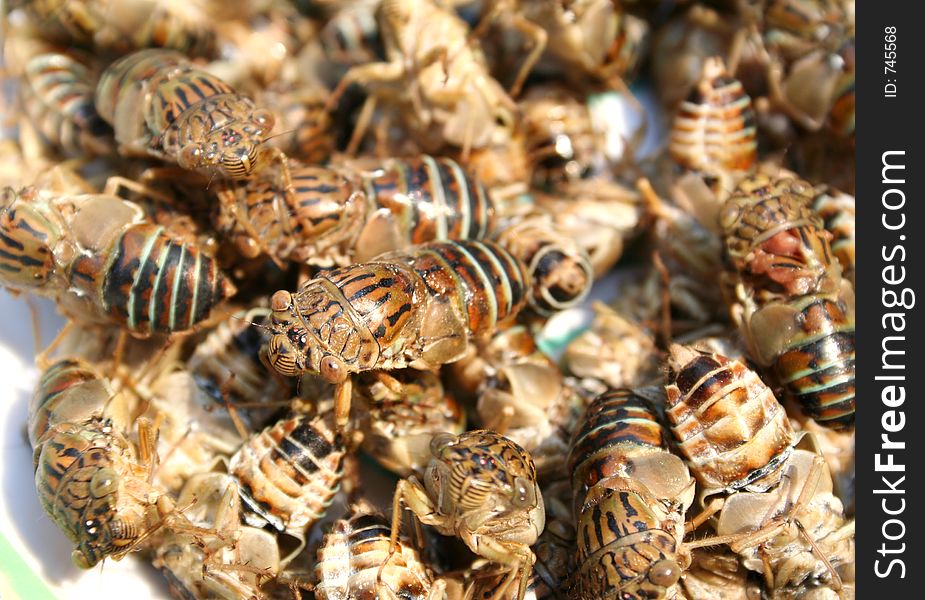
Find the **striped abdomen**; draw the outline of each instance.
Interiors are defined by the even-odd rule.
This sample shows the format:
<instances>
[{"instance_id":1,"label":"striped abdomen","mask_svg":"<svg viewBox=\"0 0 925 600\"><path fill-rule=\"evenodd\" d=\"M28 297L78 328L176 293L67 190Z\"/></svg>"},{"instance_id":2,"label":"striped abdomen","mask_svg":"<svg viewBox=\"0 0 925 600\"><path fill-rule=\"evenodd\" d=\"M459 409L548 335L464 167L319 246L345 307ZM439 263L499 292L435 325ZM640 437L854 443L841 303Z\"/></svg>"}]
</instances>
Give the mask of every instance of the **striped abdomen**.
<instances>
[{"instance_id":1,"label":"striped abdomen","mask_svg":"<svg viewBox=\"0 0 925 600\"><path fill-rule=\"evenodd\" d=\"M108 153L111 148L111 128L97 113L94 103L93 77L85 65L64 53L49 53L36 56L26 64L21 84L22 106L33 125L42 135L49 144L69 154L87 153L96 155Z\"/></svg>"},{"instance_id":2,"label":"striped abdomen","mask_svg":"<svg viewBox=\"0 0 925 600\"><path fill-rule=\"evenodd\" d=\"M731 170L742 171L750 169L754 165L757 155L757 147L755 117L750 97L746 94L740 82L729 75L721 59L713 58L706 60L701 78L687 99L681 103L675 116L670 136L669 151L677 163L686 168L700 171Z\"/></svg>"},{"instance_id":3,"label":"striped abdomen","mask_svg":"<svg viewBox=\"0 0 925 600\"><path fill-rule=\"evenodd\" d=\"M29 188L18 193L11 188L5 188L0 199L0 284L15 289L41 288L51 281L57 272L57 264L54 253L56 247L64 235L62 224L40 206L35 189Z\"/></svg>"},{"instance_id":4,"label":"striped abdomen","mask_svg":"<svg viewBox=\"0 0 925 600\"><path fill-rule=\"evenodd\" d=\"M472 337L485 337L495 332L498 327L510 323L526 303L530 280L523 263L502 247L490 242L469 241L453 242L449 241L418 246L406 253L395 253L379 257L381 261L395 260L410 266L423 282L430 301L451 303L457 315L463 315L467 334Z\"/></svg>"},{"instance_id":5,"label":"striped abdomen","mask_svg":"<svg viewBox=\"0 0 925 600\"><path fill-rule=\"evenodd\" d=\"M137 334L170 333L187 330L206 319L214 306L234 293L234 287L219 270L217 262L194 247L180 243L168 236L163 227L142 223L134 223L121 230L111 242L95 254L81 256L73 263L70 274L71 284L89 296L99 311L110 320Z\"/></svg>"},{"instance_id":6,"label":"striped abdomen","mask_svg":"<svg viewBox=\"0 0 925 600\"><path fill-rule=\"evenodd\" d=\"M674 344L669 365L671 383L666 386L667 416L682 453L688 460L692 470L707 491L740 489L763 479L761 485L765 488L779 480L779 465L789 454L796 437L785 412L769 388L755 373L740 362L715 354L704 353Z\"/></svg>"},{"instance_id":7,"label":"striped abdomen","mask_svg":"<svg viewBox=\"0 0 925 600\"><path fill-rule=\"evenodd\" d=\"M307 528L323 516L339 488L343 473L344 446L323 416L308 420L304 415L282 420L249 439L230 460L228 471L239 479L242 505L248 512L244 519L250 524L259 527L268 523L277 530L301 538Z\"/></svg>"},{"instance_id":8,"label":"striped abdomen","mask_svg":"<svg viewBox=\"0 0 925 600\"><path fill-rule=\"evenodd\" d=\"M316 580L315 593L318 600L376 600L380 598L394 597L406 600L427 600L434 583L427 567L416 549L402 537L394 554L389 552L391 531L389 521L378 514L372 513L370 507L355 507L351 515L336 522L331 532L326 535L318 552L315 567ZM376 587L381 582L393 595L380 594Z\"/></svg>"},{"instance_id":9,"label":"striped abdomen","mask_svg":"<svg viewBox=\"0 0 925 600\"><path fill-rule=\"evenodd\" d=\"M42 374L29 405L29 438L33 448L38 447L45 439L51 429L60 424L85 422L93 417L102 417L104 408L113 398L113 392L108 383L96 370L81 360L63 359L55 362Z\"/></svg>"},{"instance_id":10,"label":"striped abdomen","mask_svg":"<svg viewBox=\"0 0 925 600\"><path fill-rule=\"evenodd\" d=\"M532 287L527 296L531 308L539 314L548 316L578 304L587 296L593 283L594 273L587 253L574 239L561 233L555 222L542 213L524 219L513 225L504 228L497 236L497 242L524 264Z\"/></svg>"},{"instance_id":11,"label":"striped abdomen","mask_svg":"<svg viewBox=\"0 0 925 600\"><path fill-rule=\"evenodd\" d=\"M763 319L761 309L753 315L749 323L748 342L760 356L773 357L773 369L778 381L789 395L797 401L804 413L822 425L835 429L851 429L855 424L855 320L853 302L853 290L847 283L841 294L811 294L797 298L787 303L786 308L773 304L764 309L789 322L783 323L775 319ZM779 334L784 329L788 335Z\"/></svg>"},{"instance_id":12,"label":"striped abdomen","mask_svg":"<svg viewBox=\"0 0 925 600\"><path fill-rule=\"evenodd\" d=\"M569 471L572 475L572 485L577 511L590 489L607 478L619 475L626 465L627 457L636 452L667 451L668 445L666 433L649 402L627 389L605 391L588 406L576 429L569 456Z\"/></svg>"},{"instance_id":13,"label":"striped abdomen","mask_svg":"<svg viewBox=\"0 0 925 600\"><path fill-rule=\"evenodd\" d=\"M832 234L831 247L832 252L842 266L843 276L854 284L855 280L855 252L856 206L854 196L827 189L817 194L812 201L812 209L822 218L825 229Z\"/></svg>"},{"instance_id":14,"label":"striped abdomen","mask_svg":"<svg viewBox=\"0 0 925 600\"><path fill-rule=\"evenodd\" d=\"M411 245L440 240L484 239L493 226L494 208L485 186L479 181L469 176L458 163L451 159L422 155L414 158L388 160L380 168L363 177L366 195L376 207L387 209L399 225L401 232Z\"/></svg>"}]
</instances>

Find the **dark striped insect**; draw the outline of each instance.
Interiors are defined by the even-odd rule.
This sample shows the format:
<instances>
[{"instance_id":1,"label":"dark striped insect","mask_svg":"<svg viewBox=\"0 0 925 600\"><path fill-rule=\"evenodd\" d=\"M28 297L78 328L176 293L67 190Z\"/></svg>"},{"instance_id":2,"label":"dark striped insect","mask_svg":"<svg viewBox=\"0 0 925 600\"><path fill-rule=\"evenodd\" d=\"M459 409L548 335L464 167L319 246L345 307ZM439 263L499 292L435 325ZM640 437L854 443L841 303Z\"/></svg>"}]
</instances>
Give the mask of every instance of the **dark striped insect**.
<instances>
[{"instance_id":1,"label":"dark striped insect","mask_svg":"<svg viewBox=\"0 0 925 600\"><path fill-rule=\"evenodd\" d=\"M20 104L30 123L50 146L68 155L106 155L112 150L111 128L97 113L93 100L95 77L84 61L75 56L50 49L46 52L31 57L22 68L23 73L20 82Z\"/></svg>"},{"instance_id":2,"label":"dark striped insect","mask_svg":"<svg viewBox=\"0 0 925 600\"><path fill-rule=\"evenodd\" d=\"M445 581L435 578L419 553L407 539L399 537L393 550L391 543L392 535L388 519L378 514L365 500L353 505L348 515L335 523L332 530L326 534L318 551L315 566L315 595L320 600L376 600L390 598L409 600L442 600L445 596Z\"/></svg>"},{"instance_id":3,"label":"dark striped insect","mask_svg":"<svg viewBox=\"0 0 925 600\"><path fill-rule=\"evenodd\" d=\"M569 470L572 478L573 510L577 528L577 563L568 594L572 600L668 598L676 594L676 586L690 562L690 555L683 543L685 512L694 499L694 482L684 462L670 451L666 433L660 424L654 408L647 400L630 390L621 389L604 392L589 405L574 437L569 457Z\"/></svg>"},{"instance_id":4,"label":"dark striped insect","mask_svg":"<svg viewBox=\"0 0 925 600\"><path fill-rule=\"evenodd\" d=\"M324 515L340 487L346 450L342 438L332 429L330 415L311 418L300 415L283 419L247 440L229 462L229 472L239 480L244 523L257 527L268 527L298 540L298 547L283 559L285 563L291 560L303 547L307 538L307 529Z\"/></svg>"},{"instance_id":5,"label":"dark striped insect","mask_svg":"<svg viewBox=\"0 0 925 600\"><path fill-rule=\"evenodd\" d=\"M475 553L495 563L508 573L504 586L517 584L517 600L524 600L532 568L536 558L530 547L543 532L545 521L543 498L536 480L536 470L530 454L507 438L488 430L473 430L457 435L443 433L434 437L430 445L432 457L423 475L423 483L414 477L398 481L393 504L391 547L397 549L403 506L409 508L421 523L433 526L440 534L457 536Z\"/></svg>"},{"instance_id":6,"label":"dark striped insect","mask_svg":"<svg viewBox=\"0 0 925 600\"><path fill-rule=\"evenodd\" d=\"M29 291L55 299L65 314L98 322L112 322L139 337L189 330L207 318L214 306L235 293L235 288L219 269L215 261L194 247L175 240L163 228L145 222L142 210L136 205L112 196L98 195L53 196L29 187L18 193L7 188L0 204L0 283L16 291Z\"/></svg>"},{"instance_id":7,"label":"dark striped insect","mask_svg":"<svg viewBox=\"0 0 925 600\"><path fill-rule=\"evenodd\" d=\"M182 54L169 50L147 49L120 58L103 72L96 90L95 103L100 116L113 126L120 153L130 156L152 156L178 164L181 168L236 179L247 179L272 154L282 154L263 143L275 124L271 111L256 107L252 100L239 94L217 77L198 69Z\"/></svg>"},{"instance_id":8,"label":"dark striped insect","mask_svg":"<svg viewBox=\"0 0 925 600\"><path fill-rule=\"evenodd\" d=\"M721 219L729 268L730 287L734 287L733 312L747 342L751 358L763 368L771 369L788 394L799 403L804 413L823 425L837 429L850 429L854 422L855 398L855 341L854 288L843 276L830 244L831 235L811 206L814 190L808 182L787 177L773 178L757 175L743 181L723 209Z\"/></svg>"},{"instance_id":9,"label":"dark striped insect","mask_svg":"<svg viewBox=\"0 0 925 600\"><path fill-rule=\"evenodd\" d=\"M349 413L350 374L377 369L431 368L463 358L473 339L485 339L497 329L511 323L526 303L530 282L524 265L501 247L489 242L466 241L423 244L410 250L382 255L373 261L329 271L303 284L295 294L280 289L271 299L273 334L268 344L268 361L282 376L293 376L308 372L318 373L329 382L341 384L337 393L337 424L346 424Z\"/></svg>"},{"instance_id":10,"label":"dark striped insect","mask_svg":"<svg viewBox=\"0 0 925 600\"><path fill-rule=\"evenodd\" d=\"M278 169L267 169L250 181L223 185L219 193L220 210L215 221L216 229L225 236L230 236L246 257L264 252L277 259L307 262L322 266L345 265L368 260L382 253L432 241L451 239L479 239L487 236L494 224L494 206L486 189L479 181L472 178L454 160L423 155L415 158L347 163L338 167L306 166L290 161L288 171L293 187L287 187L286 179Z\"/></svg>"},{"instance_id":11,"label":"dark striped insect","mask_svg":"<svg viewBox=\"0 0 925 600\"><path fill-rule=\"evenodd\" d=\"M674 160L684 168L711 173L717 170L730 171L747 171L755 164L757 153L756 122L751 100L739 81L729 74L722 60L716 57L705 60L700 80L695 85L687 99L680 103L674 118L670 136L669 151Z\"/></svg>"},{"instance_id":12,"label":"dark striped insect","mask_svg":"<svg viewBox=\"0 0 925 600\"><path fill-rule=\"evenodd\" d=\"M40 502L48 515L76 547L72 555L73 562L80 568L89 568L108 557L117 560L136 548L148 534L174 515L174 505L167 492L149 484L149 477L155 464L153 434L147 421L139 421L140 447L126 438L131 421L125 411L124 399L118 396L98 371L83 361L64 359L51 364L41 377L29 408L29 435L34 451L35 483Z\"/></svg>"},{"instance_id":13,"label":"dark striped insect","mask_svg":"<svg viewBox=\"0 0 925 600\"><path fill-rule=\"evenodd\" d=\"M781 466L792 450L796 437L784 410L769 387L755 373L741 362L675 344L671 348L671 356L668 364L670 383L666 388L666 414L681 451L701 485L704 495L746 488L764 490L777 484L781 475Z\"/></svg>"}]
</instances>

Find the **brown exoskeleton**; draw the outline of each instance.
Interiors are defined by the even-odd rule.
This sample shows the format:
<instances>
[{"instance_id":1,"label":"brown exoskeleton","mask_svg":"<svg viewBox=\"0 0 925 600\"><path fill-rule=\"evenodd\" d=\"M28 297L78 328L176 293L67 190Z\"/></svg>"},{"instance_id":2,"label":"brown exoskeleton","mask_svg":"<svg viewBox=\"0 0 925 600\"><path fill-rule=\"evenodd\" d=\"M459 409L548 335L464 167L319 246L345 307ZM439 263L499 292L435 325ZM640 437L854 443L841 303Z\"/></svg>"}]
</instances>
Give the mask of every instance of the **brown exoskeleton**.
<instances>
[{"instance_id":1,"label":"brown exoskeleton","mask_svg":"<svg viewBox=\"0 0 925 600\"><path fill-rule=\"evenodd\" d=\"M351 84L360 83L370 94L354 133L351 149L359 143L378 102L386 102L398 111L424 151L433 152L445 144L461 147L464 161L471 149L488 145L496 125L511 126L517 107L498 82L490 76L486 60L479 47L469 40L468 24L434 0L384 0L378 14L387 61L356 66L347 72L330 98L327 106L332 107Z\"/></svg>"},{"instance_id":2,"label":"brown exoskeleton","mask_svg":"<svg viewBox=\"0 0 925 600\"><path fill-rule=\"evenodd\" d=\"M530 547L543 531L545 524L544 505L533 461L527 452L503 436L488 430L473 430L457 436L449 433L436 435L431 442L432 458L423 476L423 483L414 477L399 481L394 498L390 558L397 550L403 504L412 510L419 521L435 527L441 534L458 536L474 553L509 568L508 581L519 581L518 600L524 600L535 557Z\"/></svg>"}]
</instances>

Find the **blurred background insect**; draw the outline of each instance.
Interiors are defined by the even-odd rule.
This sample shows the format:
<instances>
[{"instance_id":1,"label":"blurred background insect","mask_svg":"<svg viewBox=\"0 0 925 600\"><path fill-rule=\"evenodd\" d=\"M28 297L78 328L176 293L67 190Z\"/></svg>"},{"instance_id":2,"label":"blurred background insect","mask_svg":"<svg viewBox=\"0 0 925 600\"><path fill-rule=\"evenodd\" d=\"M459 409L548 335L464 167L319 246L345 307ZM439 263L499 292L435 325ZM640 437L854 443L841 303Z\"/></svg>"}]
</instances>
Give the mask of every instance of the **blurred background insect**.
<instances>
[{"instance_id":1,"label":"blurred background insect","mask_svg":"<svg viewBox=\"0 0 925 600\"><path fill-rule=\"evenodd\" d=\"M721 217L729 268L730 287L734 286L735 296L731 301L735 320L739 323L749 346L751 357L762 367L772 369L781 384L807 415L827 427L842 429L853 427L855 406L854 289L850 282L843 278L840 264L833 254L829 241L831 237L811 207L813 188L808 182L788 177L774 178L758 175L742 182L724 208Z\"/></svg>"}]
</instances>

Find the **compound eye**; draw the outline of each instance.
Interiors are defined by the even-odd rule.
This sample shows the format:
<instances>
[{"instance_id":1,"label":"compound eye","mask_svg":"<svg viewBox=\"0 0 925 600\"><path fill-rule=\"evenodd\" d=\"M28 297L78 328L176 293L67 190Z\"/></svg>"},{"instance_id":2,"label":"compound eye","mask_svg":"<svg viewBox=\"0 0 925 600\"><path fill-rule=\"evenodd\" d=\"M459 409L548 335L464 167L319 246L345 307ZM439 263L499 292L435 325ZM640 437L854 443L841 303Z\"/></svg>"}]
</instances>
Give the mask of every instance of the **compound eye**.
<instances>
[{"instance_id":1,"label":"compound eye","mask_svg":"<svg viewBox=\"0 0 925 600\"><path fill-rule=\"evenodd\" d=\"M76 548L71 555L72 561L74 565L81 569L86 570L92 568L95 564L86 554Z\"/></svg>"},{"instance_id":2,"label":"compound eye","mask_svg":"<svg viewBox=\"0 0 925 600\"><path fill-rule=\"evenodd\" d=\"M674 560L661 560L653 565L649 571L649 579L656 585L667 588L675 584L680 579L682 572L680 567Z\"/></svg>"},{"instance_id":3,"label":"compound eye","mask_svg":"<svg viewBox=\"0 0 925 600\"><path fill-rule=\"evenodd\" d=\"M319 366L319 370L322 377L330 383L341 383L347 378L348 372L345 363L337 357L330 355L326 355L321 360Z\"/></svg>"},{"instance_id":4,"label":"compound eye","mask_svg":"<svg viewBox=\"0 0 925 600\"><path fill-rule=\"evenodd\" d=\"M90 493L95 498L101 498L114 493L118 490L118 478L115 472L111 469L102 469L93 476L90 483Z\"/></svg>"},{"instance_id":5,"label":"compound eye","mask_svg":"<svg viewBox=\"0 0 925 600\"><path fill-rule=\"evenodd\" d=\"M202 148L197 144L188 144L182 148L178 157L178 163L181 168L189 170L194 169L200 166L202 159Z\"/></svg>"},{"instance_id":6,"label":"compound eye","mask_svg":"<svg viewBox=\"0 0 925 600\"><path fill-rule=\"evenodd\" d=\"M253 121L266 131L271 130L275 123L275 118L271 112L265 109L257 109L252 114Z\"/></svg>"},{"instance_id":7,"label":"compound eye","mask_svg":"<svg viewBox=\"0 0 925 600\"><path fill-rule=\"evenodd\" d=\"M271 301L271 309L274 311L286 311L290 309L292 305L292 296L287 290L280 290L273 294Z\"/></svg>"}]
</instances>

